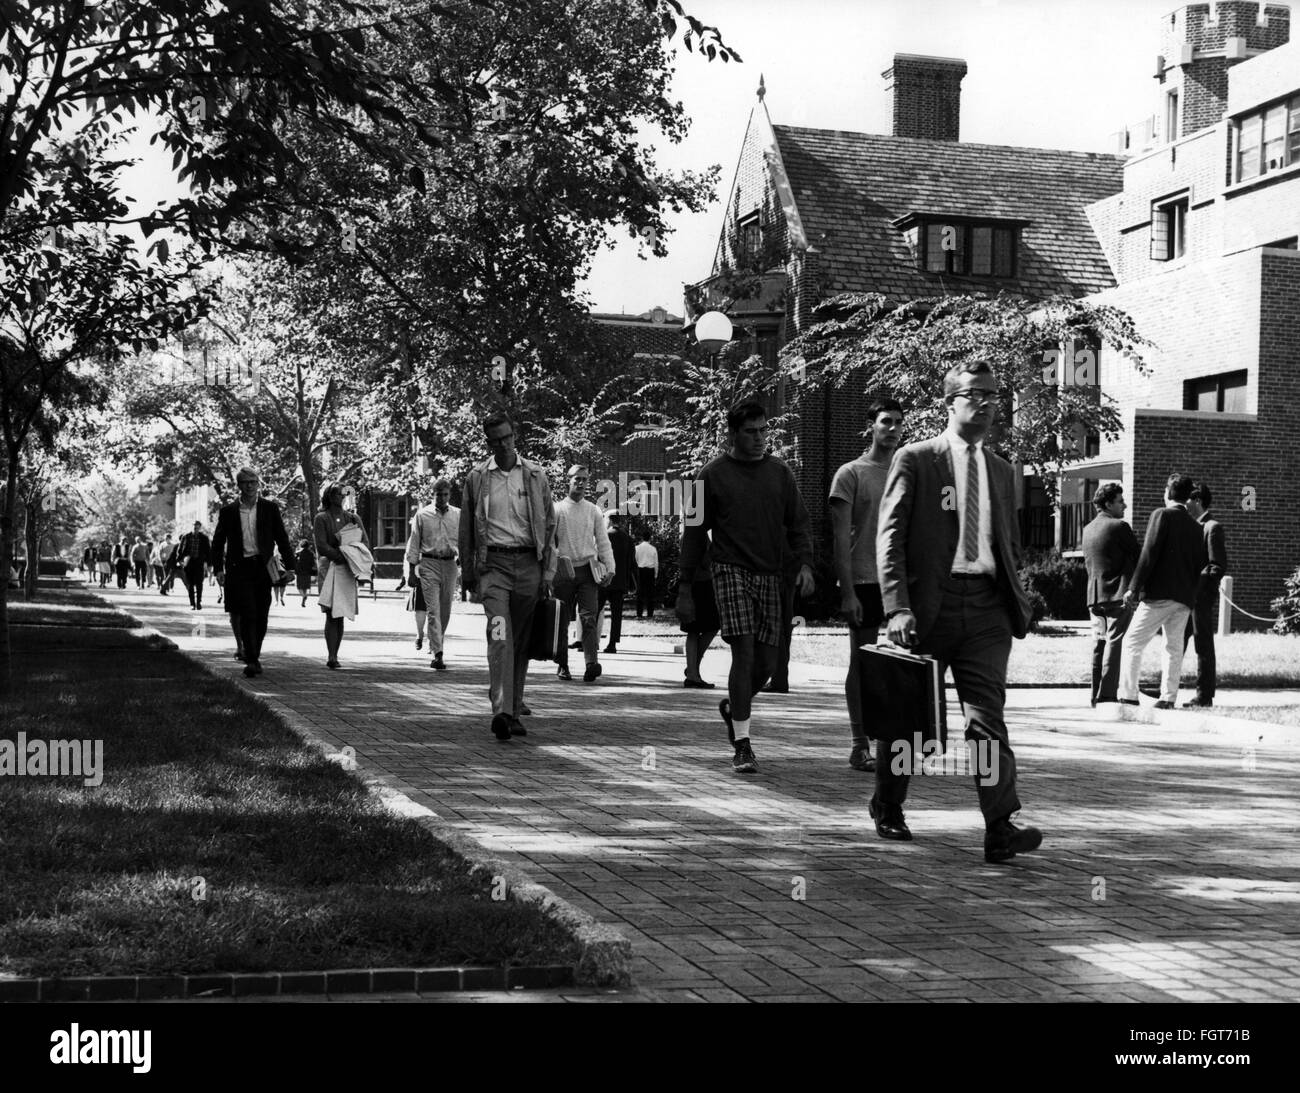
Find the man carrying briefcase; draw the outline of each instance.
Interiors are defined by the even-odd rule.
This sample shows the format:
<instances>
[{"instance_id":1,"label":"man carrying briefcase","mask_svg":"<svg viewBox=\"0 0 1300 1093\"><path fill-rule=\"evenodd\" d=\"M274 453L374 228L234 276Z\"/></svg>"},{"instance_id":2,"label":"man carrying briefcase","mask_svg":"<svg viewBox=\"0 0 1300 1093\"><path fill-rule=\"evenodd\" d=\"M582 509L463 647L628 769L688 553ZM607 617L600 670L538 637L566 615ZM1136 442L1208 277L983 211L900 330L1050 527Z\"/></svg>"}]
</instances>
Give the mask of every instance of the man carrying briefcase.
<instances>
[{"instance_id":1,"label":"man carrying briefcase","mask_svg":"<svg viewBox=\"0 0 1300 1093\"><path fill-rule=\"evenodd\" d=\"M954 367L944 376L944 395L948 406L949 428L937 438L906 446L895 457L886 483L879 523L877 560L889 640L951 667L966 722L966 738L985 750L996 749L996 779L975 780L985 824L985 861L999 862L1038 848L1043 838L1037 828L1016 828L1009 819L1019 808L1015 761L1003 716L1007 664L1013 637L1025 636L1031 609L1017 573L1019 539L1014 500L1014 470L1008 462L986 450L984 443L996 417L999 393L995 375L985 362L973 362ZM911 840L902 809L909 783L908 773L894 773L892 762L878 761L871 814L881 838Z\"/></svg>"}]
</instances>

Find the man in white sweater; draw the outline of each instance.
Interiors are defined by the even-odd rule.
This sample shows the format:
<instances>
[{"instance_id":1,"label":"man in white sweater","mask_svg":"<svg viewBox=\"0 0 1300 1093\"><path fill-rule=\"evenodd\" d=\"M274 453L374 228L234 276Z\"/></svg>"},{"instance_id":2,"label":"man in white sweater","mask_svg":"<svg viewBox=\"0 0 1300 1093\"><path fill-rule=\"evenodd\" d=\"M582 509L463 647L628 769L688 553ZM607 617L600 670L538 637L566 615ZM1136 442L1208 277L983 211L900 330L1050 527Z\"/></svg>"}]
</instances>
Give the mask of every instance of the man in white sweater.
<instances>
[{"instance_id":1,"label":"man in white sweater","mask_svg":"<svg viewBox=\"0 0 1300 1093\"><path fill-rule=\"evenodd\" d=\"M603 671L597 659L598 635L597 631L598 589L608 584L614 575L615 561L600 507L584 498L590 477L587 467L575 465L569 469L569 494L556 504L558 568L555 583L555 597L572 605L575 601L581 622L583 651L586 664L584 682L594 682ZM570 680L567 641L562 646L557 674L560 679Z\"/></svg>"}]
</instances>

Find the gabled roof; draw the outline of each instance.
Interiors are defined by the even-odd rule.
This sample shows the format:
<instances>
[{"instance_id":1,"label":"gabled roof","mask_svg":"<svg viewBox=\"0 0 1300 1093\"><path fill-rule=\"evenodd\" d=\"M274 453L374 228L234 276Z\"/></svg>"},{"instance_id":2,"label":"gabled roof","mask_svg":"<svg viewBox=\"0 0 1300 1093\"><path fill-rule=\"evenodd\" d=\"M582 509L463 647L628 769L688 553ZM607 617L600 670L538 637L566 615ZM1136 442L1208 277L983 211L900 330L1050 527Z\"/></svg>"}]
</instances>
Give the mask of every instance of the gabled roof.
<instances>
[{"instance_id":1,"label":"gabled roof","mask_svg":"<svg viewBox=\"0 0 1300 1093\"><path fill-rule=\"evenodd\" d=\"M943 141L774 125L781 158L810 247L820 253L826 293L874 291L906 298L955 292L1010 290L1039 298L1056 293L1081 296L1115 285L1115 280L1084 207L1123 189L1123 159L1112 155ZM900 228L892 222L909 214L1029 220L1021 234L1016 279L940 275L922 271Z\"/></svg>"}]
</instances>

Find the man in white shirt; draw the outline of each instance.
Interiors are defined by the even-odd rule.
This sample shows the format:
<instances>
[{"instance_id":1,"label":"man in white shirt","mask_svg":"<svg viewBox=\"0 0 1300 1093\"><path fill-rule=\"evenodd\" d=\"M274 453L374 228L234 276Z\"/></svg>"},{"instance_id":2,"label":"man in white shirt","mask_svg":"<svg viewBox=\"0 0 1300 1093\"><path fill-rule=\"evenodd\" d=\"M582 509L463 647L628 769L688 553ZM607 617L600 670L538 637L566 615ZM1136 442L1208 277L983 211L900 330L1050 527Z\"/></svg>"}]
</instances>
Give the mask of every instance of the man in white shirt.
<instances>
[{"instance_id":1,"label":"man in white shirt","mask_svg":"<svg viewBox=\"0 0 1300 1093\"><path fill-rule=\"evenodd\" d=\"M582 643L586 667L583 681L591 683L602 674L602 668L597 659L597 621L599 589L609 584L614 575L615 562L602 511L584 496L591 476L585 466L575 465L569 469L569 494L555 505L557 524L557 554L560 559L555 588L557 599L572 604L576 601L582 629ZM568 649L566 641L562 645L557 676L565 681L572 678L568 665Z\"/></svg>"},{"instance_id":2,"label":"man in white shirt","mask_svg":"<svg viewBox=\"0 0 1300 1093\"><path fill-rule=\"evenodd\" d=\"M637 571L636 618L641 619L645 610L647 618L653 618L655 585L657 580L659 563L657 550L649 540L649 531L642 530L639 534L639 540L634 549Z\"/></svg>"},{"instance_id":3,"label":"man in white shirt","mask_svg":"<svg viewBox=\"0 0 1300 1093\"><path fill-rule=\"evenodd\" d=\"M459 540L460 510L449 504L451 488L448 479L440 478L434 484L434 502L421 507L412 519L405 558L410 571L410 582L414 584L418 576L426 607L426 631L430 650L433 656L429 667L444 671L444 636L450 619L452 599L457 576L456 554Z\"/></svg>"}]
</instances>

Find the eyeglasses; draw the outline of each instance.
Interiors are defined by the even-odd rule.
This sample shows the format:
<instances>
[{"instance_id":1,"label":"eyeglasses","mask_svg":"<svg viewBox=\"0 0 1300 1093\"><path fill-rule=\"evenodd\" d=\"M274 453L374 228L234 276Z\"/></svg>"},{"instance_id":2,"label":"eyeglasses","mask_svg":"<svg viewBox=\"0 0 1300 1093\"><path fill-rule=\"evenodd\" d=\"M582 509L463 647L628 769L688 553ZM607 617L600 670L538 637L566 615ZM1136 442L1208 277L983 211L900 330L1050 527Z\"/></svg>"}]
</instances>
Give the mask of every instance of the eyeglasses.
<instances>
[{"instance_id":1,"label":"eyeglasses","mask_svg":"<svg viewBox=\"0 0 1300 1093\"><path fill-rule=\"evenodd\" d=\"M493 437L489 436L485 439L490 446L496 446L503 445L514 440L514 436L513 432L497 437Z\"/></svg>"},{"instance_id":2,"label":"eyeglasses","mask_svg":"<svg viewBox=\"0 0 1300 1093\"><path fill-rule=\"evenodd\" d=\"M973 391L964 391L955 393L951 398L964 397L974 406L983 407L991 405L997 400L998 391L975 390Z\"/></svg>"}]
</instances>

